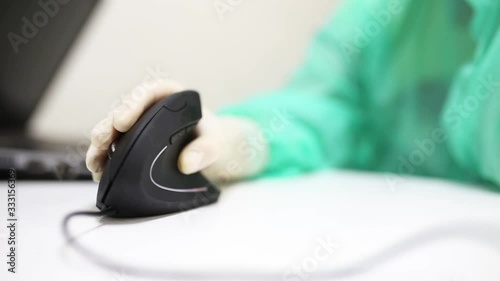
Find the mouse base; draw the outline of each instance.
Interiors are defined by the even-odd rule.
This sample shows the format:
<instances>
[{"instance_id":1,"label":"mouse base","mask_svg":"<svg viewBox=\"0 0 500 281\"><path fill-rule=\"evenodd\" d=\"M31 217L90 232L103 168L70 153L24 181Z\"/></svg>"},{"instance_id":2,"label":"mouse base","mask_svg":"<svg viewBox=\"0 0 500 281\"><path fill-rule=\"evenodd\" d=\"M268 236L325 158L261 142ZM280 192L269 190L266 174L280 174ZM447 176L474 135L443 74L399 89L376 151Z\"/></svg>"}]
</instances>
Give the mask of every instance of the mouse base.
<instances>
[{"instance_id":1,"label":"mouse base","mask_svg":"<svg viewBox=\"0 0 500 281\"><path fill-rule=\"evenodd\" d=\"M147 209L143 206L139 208L135 208L130 204L125 205L123 201L117 202L109 202L106 204L99 202L95 205L100 211L112 210L114 211L106 216L120 218L135 218L179 213L190 210L209 205L217 202L220 194L220 191L210 185L207 191L198 193L191 199L187 201L177 202L162 202L158 204L150 204Z\"/></svg>"}]
</instances>

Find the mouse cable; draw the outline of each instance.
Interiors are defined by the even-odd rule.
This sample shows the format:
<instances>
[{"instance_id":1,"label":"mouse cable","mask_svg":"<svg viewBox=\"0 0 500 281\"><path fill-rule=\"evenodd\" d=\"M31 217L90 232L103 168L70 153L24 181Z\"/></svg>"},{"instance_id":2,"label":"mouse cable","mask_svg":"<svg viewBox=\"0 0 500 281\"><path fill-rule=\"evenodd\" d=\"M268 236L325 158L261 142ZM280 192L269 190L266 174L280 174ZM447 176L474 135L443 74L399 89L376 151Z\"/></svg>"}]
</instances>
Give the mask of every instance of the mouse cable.
<instances>
[{"instance_id":1,"label":"mouse cable","mask_svg":"<svg viewBox=\"0 0 500 281\"><path fill-rule=\"evenodd\" d=\"M70 242L73 241L73 237L71 235L69 231L69 222L73 217L80 216L85 216L100 217L105 215L109 215L115 212L113 209L105 209L107 210L95 211L78 211L72 212L66 215L63 220L62 223L62 231L66 241Z\"/></svg>"},{"instance_id":2,"label":"mouse cable","mask_svg":"<svg viewBox=\"0 0 500 281\"><path fill-rule=\"evenodd\" d=\"M459 238L479 242L490 249L500 252L500 223L469 221L458 221L458 222L435 226L412 235L393 244L346 267L315 272L309 276L307 280L337 280L366 273L396 257L416 249L420 246L448 238ZM68 227L69 220L76 216L88 216L99 217L105 215L112 214L114 210L108 209L101 211L79 211L68 214L64 219L62 225L64 235L69 245L96 265L121 274L139 277L145 277L162 280L286 280L290 280L294 278L286 278L283 274L273 271L253 271L235 270L213 271L209 270L201 271L188 271L172 269L148 269L143 267L121 264L99 254L78 243L70 234Z\"/></svg>"}]
</instances>

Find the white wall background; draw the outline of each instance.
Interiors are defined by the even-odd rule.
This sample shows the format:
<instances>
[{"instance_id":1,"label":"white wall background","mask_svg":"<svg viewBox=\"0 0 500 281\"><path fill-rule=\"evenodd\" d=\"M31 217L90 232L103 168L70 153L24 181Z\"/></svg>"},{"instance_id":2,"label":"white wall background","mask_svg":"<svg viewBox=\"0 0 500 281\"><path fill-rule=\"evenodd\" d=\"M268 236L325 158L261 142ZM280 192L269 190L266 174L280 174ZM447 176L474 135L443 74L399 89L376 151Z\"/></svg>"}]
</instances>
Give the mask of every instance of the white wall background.
<instances>
[{"instance_id":1,"label":"white wall background","mask_svg":"<svg viewBox=\"0 0 500 281\"><path fill-rule=\"evenodd\" d=\"M227 104L239 101L256 92L276 88L285 80L300 63L311 38L319 27L324 23L339 0L317 0L313 1L297 0L140 0L103 0L100 4L49 88L31 123L31 131L33 135L42 139L72 141L86 139L95 123L106 115L120 97L128 93L155 69L188 87L200 91L204 103L214 109ZM221 18L213 6L215 2L236 4Z\"/></svg>"}]
</instances>

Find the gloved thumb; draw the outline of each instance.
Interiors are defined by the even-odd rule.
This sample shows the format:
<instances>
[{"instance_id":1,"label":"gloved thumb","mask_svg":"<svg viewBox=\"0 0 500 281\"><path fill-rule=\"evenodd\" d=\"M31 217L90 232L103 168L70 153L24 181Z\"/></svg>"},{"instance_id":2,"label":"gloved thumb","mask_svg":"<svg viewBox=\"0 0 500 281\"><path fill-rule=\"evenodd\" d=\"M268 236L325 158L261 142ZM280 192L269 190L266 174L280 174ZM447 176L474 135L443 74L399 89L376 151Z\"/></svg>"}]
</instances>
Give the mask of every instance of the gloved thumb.
<instances>
[{"instance_id":1,"label":"gloved thumb","mask_svg":"<svg viewBox=\"0 0 500 281\"><path fill-rule=\"evenodd\" d=\"M179 157L178 162L178 167L181 172L185 174L192 174L200 171L206 168L214 163L218 160L220 156L219 149L214 140L210 136L202 135L187 145L182 151Z\"/></svg>"}]
</instances>

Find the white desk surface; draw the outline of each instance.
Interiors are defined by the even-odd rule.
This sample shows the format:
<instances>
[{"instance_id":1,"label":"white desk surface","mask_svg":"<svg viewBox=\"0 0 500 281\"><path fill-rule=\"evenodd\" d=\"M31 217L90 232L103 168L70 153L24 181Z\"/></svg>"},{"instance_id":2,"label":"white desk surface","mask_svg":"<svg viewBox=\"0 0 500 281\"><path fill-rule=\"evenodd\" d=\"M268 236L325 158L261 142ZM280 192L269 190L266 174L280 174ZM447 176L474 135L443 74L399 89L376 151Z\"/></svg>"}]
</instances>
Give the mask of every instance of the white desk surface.
<instances>
[{"instance_id":1,"label":"white desk surface","mask_svg":"<svg viewBox=\"0 0 500 281\"><path fill-rule=\"evenodd\" d=\"M103 259L126 266L117 271L106 269L67 245L61 233L61 221L65 214L77 210L93 209L97 185L90 182L18 182L18 274L8 273L5 261L0 267L0 280L94 280L117 281L150 280L146 277L130 274L128 265L141 268L146 272L171 269L193 271L271 271L287 280L309 280L308 276L282 275L296 265L303 270L311 270L315 262L318 266L311 276L329 269L339 269L357 265L360 260L378 253L401 240L412 237L394 257L388 259L377 257L384 262L368 266L367 270L338 280L363 280L500 281L500 194L470 186L430 179L412 178L394 189L389 188L384 175L343 171L334 171L283 180L270 180L241 183L232 186L224 191L217 204L177 215L135 220L100 220L90 217L78 217L70 222L71 233L78 236L77 241L87 249L99 253ZM319 246L318 239L330 239L336 242L333 252L320 260L313 255ZM0 253L6 261L7 247L7 230L4 225L0 230ZM1 217L6 221L6 190L3 186L0 190Z\"/></svg>"}]
</instances>

